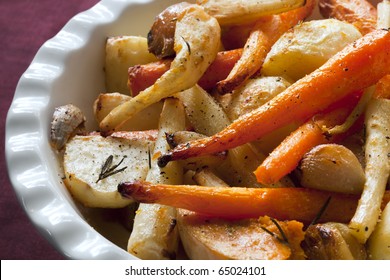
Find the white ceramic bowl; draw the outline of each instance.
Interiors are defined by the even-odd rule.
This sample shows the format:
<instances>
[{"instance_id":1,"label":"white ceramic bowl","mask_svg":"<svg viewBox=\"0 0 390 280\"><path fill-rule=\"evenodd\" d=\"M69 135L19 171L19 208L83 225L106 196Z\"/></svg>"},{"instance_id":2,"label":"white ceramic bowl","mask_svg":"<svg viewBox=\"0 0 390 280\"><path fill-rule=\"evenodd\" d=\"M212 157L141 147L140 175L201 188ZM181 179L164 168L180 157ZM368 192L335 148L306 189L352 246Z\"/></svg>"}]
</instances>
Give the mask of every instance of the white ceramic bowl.
<instances>
[{"instance_id":1,"label":"white ceramic bowl","mask_svg":"<svg viewBox=\"0 0 390 280\"><path fill-rule=\"evenodd\" d=\"M169 5L179 1L169 0L103 0L90 9L73 17L56 36L45 43L40 49L29 67L19 80L13 102L8 113L6 125L6 155L9 177L22 206L39 231L61 252L70 259L136 259L122 248L126 246L119 246L99 233L87 222L88 218L73 201L62 182L60 165L55 154L49 144L49 128L54 108L71 102L81 108L89 120L93 120L92 105L98 93L105 91L104 80L104 47L107 36L126 35L146 35L156 15ZM89 129L94 129L93 121L88 121ZM318 18L318 11L311 17Z\"/></svg>"},{"instance_id":2,"label":"white ceramic bowl","mask_svg":"<svg viewBox=\"0 0 390 280\"><path fill-rule=\"evenodd\" d=\"M103 66L104 62L105 41L108 36L123 35L146 35L156 15L175 1L163 0L156 1L146 0L103 0L90 9L77 15L68 22L60 32L41 47L31 64L21 78L17 86L14 99L8 113L6 124L6 157L9 177L19 199L27 214L38 229L55 247L67 257L73 259L129 259L134 258L123 249L107 239L86 222L87 217L82 214L68 193L62 182L60 168L56 155L51 149L48 141L51 118L55 107L70 103L77 105L84 111L88 120L93 120L92 105L98 93L105 91ZM94 122L90 121L86 123L92 126Z\"/></svg>"}]
</instances>

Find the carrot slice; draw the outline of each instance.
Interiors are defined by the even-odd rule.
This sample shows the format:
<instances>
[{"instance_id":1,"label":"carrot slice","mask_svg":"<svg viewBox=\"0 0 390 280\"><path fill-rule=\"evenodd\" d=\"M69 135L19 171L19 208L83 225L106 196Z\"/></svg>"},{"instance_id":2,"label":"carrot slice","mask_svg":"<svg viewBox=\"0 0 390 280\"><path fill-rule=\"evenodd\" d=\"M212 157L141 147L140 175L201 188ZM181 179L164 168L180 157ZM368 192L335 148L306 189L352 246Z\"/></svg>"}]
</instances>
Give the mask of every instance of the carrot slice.
<instances>
[{"instance_id":1,"label":"carrot slice","mask_svg":"<svg viewBox=\"0 0 390 280\"><path fill-rule=\"evenodd\" d=\"M165 72L169 70L172 59L163 59L158 61L142 65L137 65L129 68L128 73L128 85L132 96L136 96L141 91L154 84L156 80L162 76ZM215 86L217 82L226 78L231 70L242 54L242 49L236 49L232 50L219 52L214 60L200 79L198 83L201 87L207 91L212 90Z\"/></svg>"},{"instance_id":2,"label":"carrot slice","mask_svg":"<svg viewBox=\"0 0 390 280\"><path fill-rule=\"evenodd\" d=\"M347 223L352 218L357 206L359 196L328 192L304 188L252 188L230 187L208 187L192 185L175 185L153 184L146 182L135 181L131 182L122 183L118 186L118 190L123 197L132 198L142 203L156 203L189 210L205 215L222 218L231 219L256 218L266 215L281 220L297 220L307 224L316 219L322 208L330 197L331 198L319 221L322 222L331 221ZM388 202L390 198L390 192L387 191L383 201Z\"/></svg>"},{"instance_id":3,"label":"carrot slice","mask_svg":"<svg viewBox=\"0 0 390 280\"><path fill-rule=\"evenodd\" d=\"M257 139L276 129L295 121L301 121L314 115L351 93L375 84L380 79L390 72L390 32L386 30L375 30L349 45L312 73L299 80L273 99L257 109L241 117L220 132L212 136L180 145L159 159L159 165L163 166L172 160L176 160L220 152Z\"/></svg>"}]
</instances>

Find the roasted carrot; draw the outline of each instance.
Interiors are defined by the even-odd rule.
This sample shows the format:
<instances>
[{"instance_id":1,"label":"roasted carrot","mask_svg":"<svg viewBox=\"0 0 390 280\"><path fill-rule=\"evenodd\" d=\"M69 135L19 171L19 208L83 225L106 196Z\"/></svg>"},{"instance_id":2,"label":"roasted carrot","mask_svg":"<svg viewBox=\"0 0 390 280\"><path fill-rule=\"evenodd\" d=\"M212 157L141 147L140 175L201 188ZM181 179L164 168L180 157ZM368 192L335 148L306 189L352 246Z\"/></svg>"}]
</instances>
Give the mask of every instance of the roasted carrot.
<instances>
[{"instance_id":1,"label":"roasted carrot","mask_svg":"<svg viewBox=\"0 0 390 280\"><path fill-rule=\"evenodd\" d=\"M295 121L301 121L309 118L351 93L375 84L380 79L390 72L390 32L386 30L375 30L346 47L315 71L299 80L267 103L247 114L242 116L220 132L212 136L180 145L161 157L158 165L163 166L172 160L176 160L220 152L257 139L276 129Z\"/></svg>"},{"instance_id":2,"label":"roasted carrot","mask_svg":"<svg viewBox=\"0 0 390 280\"><path fill-rule=\"evenodd\" d=\"M154 84L156 80L162 76L165 72L169 70L172 59L167 58L154 62L142 65L137 65L129 68L128 73L128 85L132 96L136 96L141 91ZM207 91L213 89L218 81L226 78L236 62L240 57L242 53L242 49L236 49L228 51L222 51L218 53L215 59L198 82L201 87Z\"/></svg>"},{"instance_id":3,"label":"roasted carrot","mask_svg":"<svg viewBox=\"0 0 390 280\"><path fill-rule=\"evenodd\" d=\"M329 135L324 132L324 127L329 128L342 124L351 112L357 102L357 98L361 96L361 91L354 95L348 96L333 109L318 115L306 122L294 131L277 146L254 172L259 183L268 185L278 181L283 177L287 175L297 167L304 154L314 147L321 144L330 143L337 141L343 136L341 135Z\"/></svg>"},{"instance_id":4,"label":"roasted carrot","mask_svg":"<svg viewBox=\"0 0 390 280\"><path fill-rule=\"evenodd\" d=\"M225 79L217 83L217 89L219 93L224 94L230 92L237 87L254 74L260 69L268 52L269 52L272 46L279 38L285 32L310 15L314 8L316 1L314 0L308 0L304 6L281 14L265 17L257 21L250 33L246 43L245 44L242 55L228 75Z\"/></svg>"},{"instance_id":5,"label":"roasted carrot","mask_svg":"<svg viewBox=\"0 0 390 280\"><path fill-rule=\"evenodd\" d=\"M150 86L154 84L156 80L162 76L165 72L169 70L172 60L173 59L162 59L157 61L142 65L136 65L128 68L128 85L130 92L132 96L136 96L140 92Z\"/></svg>"},{"instance_id":6,"label":"roasted carrot","mask_svg":"<svg viewBox=\"0 0 390 280\"><path fill-rule=\"evenodd\" d=\"M377 18L377 13L376 9L369 1L363 0L319 0L318 7L319 5L320 13L326 18L335 18L344 21L348 22L354 25L359 29L362 34L366 34L370 32L375 29Z\"/></svg>"},{"instance_id":7,"label":"roasted carrot","mask_svg":"<svg viewBox=\"0 0 390 280\"><path fill-rule=\"evenodd\" d=\"M322 215L319 221L324 222L329 221L342 222L347 223L352 217L357 206L359 196L321 191L305 188L252 188L230 187L208 187L193 185L175 185L153 184L146 182L134 181L119 184L118 190L123 197L132 198L142 203L156 203L189 210L205 215L221 218L233 219L252 218L256 218L266 215L281 220L297 220L307 224L311 222L316 218L327 201L330 197L330 201ZM390 193L386 192L384 199L385 204L390 198Z\"/></svg>"}]
</instances>

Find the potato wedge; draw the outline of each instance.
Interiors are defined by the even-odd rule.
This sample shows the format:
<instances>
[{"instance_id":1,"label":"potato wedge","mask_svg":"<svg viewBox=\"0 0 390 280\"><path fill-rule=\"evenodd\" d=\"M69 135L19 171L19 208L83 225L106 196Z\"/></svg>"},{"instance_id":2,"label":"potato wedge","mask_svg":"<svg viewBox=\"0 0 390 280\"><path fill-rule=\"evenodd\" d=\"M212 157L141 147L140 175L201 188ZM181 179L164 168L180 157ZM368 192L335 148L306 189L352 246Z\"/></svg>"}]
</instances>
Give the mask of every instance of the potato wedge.
<instances>
[{"instance_id":1,"label":"potato wedge","mask_svg":"<svg viewBox=\"0 0 390 280\"><path fill-rule=\"evenodd\" d=\"M356 27L351 24L334 19L327 19L323 20L315 20L299 24L290 31L285 33L273 46L265 59L261 73L266 76L282 76L297 80L312 72L323 64L331 57L350 43L361 37L361 34Z\"/></svg>"},{"instance_id":2,"label":"potato wedge","mask_svg":"<svg viewBox=\"0 0 390 280\"><path fill-rule=\"evenodd\" d=\"M176 95L183 102L186 111L187 117L196 132L209 136L214 134L220 131L231 123L227 115L221 106L205 91L197 85ZM217 174L230 185L241 186L250 186L259 187L253 172L255 168L265 156L258 151L249 143L228 151L227 160L217 168Z\"/></svg>"},{"instance_id":3,"label":"potato wedge","mask_svg":"<svg viewBox=\"0 0 390 280\"><path fill-rule=\"evenodd\" d=\"M117 36L108 38L106 42L105 71L106 88L107 92L119 92L123 94L130 94L127 84L128 77L127 72L129 67L139 64L145 64L157 60L155 56L148 51L147 40L145 37L135 36Z\"/></svg>"},{"instance_id":4,"label":"potato wedge","mask_svg":"<svg viewBox=\"0 0 390 280\"><path fill-rule=\"evenodd\" d=\"M135 179L145 179L149 168L148 151L153 149L154 145L154 141L142 139L129 139L113 137L109 137L105 138L98 135L90 136L75 136L65 145L64 160L65 183L73 197L84 205L89 207L118 208L128 205L133 201L124 199L117 193L117 185L124 180ZM111 160L108 159L112 156Z\"/></svg>"},{"instance_id":5,"label":"potato wedge","mask_svg":"<svg viewBox=\"0 0 390 280\"><path fill-rule=\"evenodd\" d=\"M259 77L257 78L249 79L243 86L237 89L233 92L231 102L227 106L226 112L232 121L236 119L240 116L249 112L261 106L283 91L289 86L291 85L289 81L281 77Z\"/></svg>"}]
</instances>

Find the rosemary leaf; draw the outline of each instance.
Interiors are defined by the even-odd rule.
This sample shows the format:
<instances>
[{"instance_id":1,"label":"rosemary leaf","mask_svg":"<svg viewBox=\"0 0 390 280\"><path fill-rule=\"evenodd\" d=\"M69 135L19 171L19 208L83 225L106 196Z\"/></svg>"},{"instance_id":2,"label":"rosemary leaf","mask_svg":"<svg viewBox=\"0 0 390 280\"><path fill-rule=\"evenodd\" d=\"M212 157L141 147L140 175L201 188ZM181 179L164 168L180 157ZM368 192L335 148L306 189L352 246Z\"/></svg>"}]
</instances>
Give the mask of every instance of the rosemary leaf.
<instances>
[{"instance_id":1,"label":"rosemary leaf","mask_svg":"<svg viewBox=\"0 0 390 280\"><path fill-rule=\"evenodd\" d=\"M278 229L282 237L284 242L287 244L289 243L287 237L285 233L278 222L275 219L271 218L271 220L275 225Z\"/></svg>"},{"instance_id":2,"label":"rosemary leaf","mask_svg":"<svg viewBox=\"0 0 390 280\"><path fill-rule=\"evenodd\" d=\"M323 214L328 206L332 197L330 195L327 200L326 200L324 204L320 209L316 216L310 224L309 226L312 225L316 224Z\"/></svg>"},{"instance_id":3,"label":"rosemary leaf","mask_svg":"<svg viewBox=\"0 0 390 280\"><path fill-rule=\"evenodd\" d=\"M110 155L106 160L102 166L99 176L96 182L97 183L101 180L102 180L108 177L123 171L127 168L127 166L119 169L117 169L122 163L127 156L123 156L119 163L112 166L113 160L113 155Z\"/></svg>"}]
</instances>

